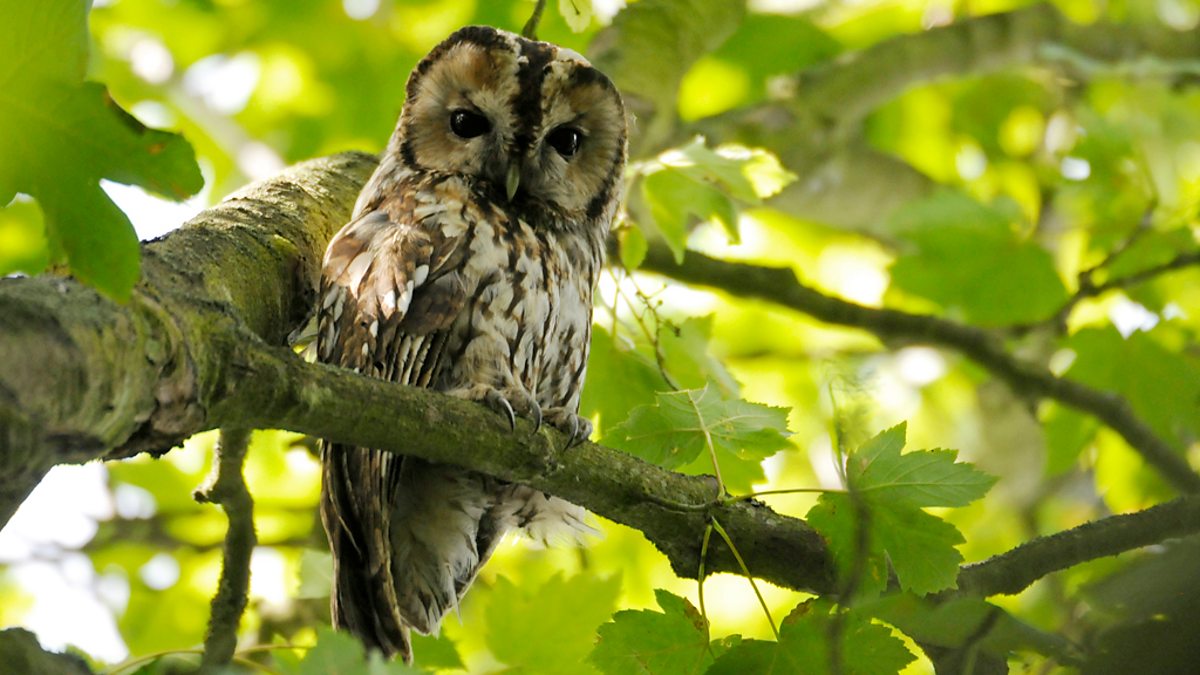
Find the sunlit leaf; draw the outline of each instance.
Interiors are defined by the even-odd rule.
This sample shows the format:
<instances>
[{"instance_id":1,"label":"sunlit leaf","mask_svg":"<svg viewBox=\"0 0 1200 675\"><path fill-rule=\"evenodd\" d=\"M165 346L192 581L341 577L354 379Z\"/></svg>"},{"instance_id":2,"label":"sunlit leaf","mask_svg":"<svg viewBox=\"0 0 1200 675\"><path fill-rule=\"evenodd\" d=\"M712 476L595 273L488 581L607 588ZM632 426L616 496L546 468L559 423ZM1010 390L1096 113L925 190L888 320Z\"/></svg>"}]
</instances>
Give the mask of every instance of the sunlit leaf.
<instances>
[{"instance_id":1,"label":"sunlit leaf","mask_svg":"<svg viewBox=\"0 0 1200 675\"><path fill-rule=\"evenodd\" d=\"M642 673L648 675L697 675L704 672L713 661L709 648L707 622L689 601L658 588L654 593L663 612L648 610L627 610L616 613L609 622L600 627L598 642L588 659L607 675L623 675L627 673Z\"/></svg>"},{"instance_id":2,"label":"sunlit leaf","mask_svg":"<svg viewBox=\"0 0 1200 675\"><path fill-rule=\"evenodd\" d=\"M503 577L497 579L487 610L486 642L492 653L508 665L542 673L584 673L592 670L584 662L592 648L597 627L611 616L620 590L620 576L605 578L583 574L566 578L560 572L538 587L518 586Z\"/></svg>"},{"instance_id":3,"label":"sunlit leaf","mask_svg":"<svg viewBox=\"0 0 1200 675\"><path fill-rule=\"evenodd\" d=\"M570 28L574 31L579 32L584 30L591 24L593 13L592 0L558 0L558 5L559 11Z\"/></svg>"},{"instance_id":4,"label":"sunlit leaf","mask_svg":"<svg viewBox=\"0 0 1200 675\"><path fill-rule=\"evenodd\" d=\"M139 275L138 241L127 218L99 188L100 178L138 185L170 197L181 198L196 192L203 183L191 147L180 136L144 127L114 102L102 85L82 81L87 56L86 3L73 0L49 0L30 4L21 0L0 0L0 44L6 45L5 66L0 67L0 203L7 203L16 191L36 197L45 215L46 237L53 257L68 262L75 275L116 299L126 299Z\"/></svg>"},{"instance_id":5,"label":"sunlit leaf","mask_svg":"<svg viewBox=\"0 0 1200 675\"><path fill-rule=\"evenodd\" d=\"M898 638L894 637L886 627L871 623L868 618L854 611L845 612L836 618L831 613L832 604L826 601L811 601L800 604L781 624L779 641L745 640L720 657L709 671L709 675L730 675L750 672L768 675L796 674L829 675L840 673L851 675L881 675L897 673L915 658ZM841 637L840 660L836 669L831 658L831 645L835 635ZM840 622L840 626L835 633L835 622Z\"/></svg>"},{"instance_id":6,"label":"sunlit leaf","mask_svg":"<svg viewBox=\"0 0 1200 675\"><path fill-rule=\"evenodd\" d=\"M968 464L954 462L956 452L942 450L901 453L905 440L905 425L901 424L878 434L847 457L847 480L852 493L824 493L808 515L809 522L828 539L843 580L858 585L861 595L868 597L881 591L886 581L885 553L902 587L923 595L954 586L962 556L955 547L965 540L954 526L922 510L930 506L963 506L983 496L996 481Z\"/></svg>"},{"instance_id":7,"label":"sunlit leaf","mask_svg":"<svg viewBox=\"0 0 1200 675\"><path fill-rule=\"evenodd\" d=\"M893 216L889 229L906 243L891 270L893 285L907 292L933 300L964 315L968 320L988 324L1018 323L1046 319L1066 301L1066 291L1049 253L1034 242L1017 237L1006 214L951 191L941 191L929 198L906 206Z\"/></svg>"},{"instance_id":8,"label":"sunlit leaf","mask_svg":"<svg viewBox=\"0 0 1200 675\"><path fill-rule=\"evenodd\" d=\"M634 408L628 419L612 430L605 440L648 461L669 468L681 467L708 453L711 446L720 468L748 463L758 465L763 459L788 446L787 410L735 399L723 399L711 385L701 389L692 389L656 394L656 404ZM748 489L749 485L730 485L731 488Z\"/></svg>"}]
</instances>

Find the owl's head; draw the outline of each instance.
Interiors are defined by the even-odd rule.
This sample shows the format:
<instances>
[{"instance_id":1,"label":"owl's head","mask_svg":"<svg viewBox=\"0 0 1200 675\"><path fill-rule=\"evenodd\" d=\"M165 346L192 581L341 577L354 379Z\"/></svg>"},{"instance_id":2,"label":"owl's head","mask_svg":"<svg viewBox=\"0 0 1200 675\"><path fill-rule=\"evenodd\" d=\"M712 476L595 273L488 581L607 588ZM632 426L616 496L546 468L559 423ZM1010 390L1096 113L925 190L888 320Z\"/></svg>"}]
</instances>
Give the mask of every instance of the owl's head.
<instances>
[{"instance_id":1,"label":"owl's head","mask_svg":"<svg viewBox=\"0 0 1200 675\"><path fill-rule=\"evenodd\" d=\"M552 44L528 40L508 32L488 27L474 26L460 29L437 46L416 66L408 82L406 99L392 151L400 155L393 159L410 168L466 176L515 206L546 206L573 220L593 220L610 214L619 194L625 159L626 119L621 97L612 82L579 54Z\"/></svg>"}]
</instances>

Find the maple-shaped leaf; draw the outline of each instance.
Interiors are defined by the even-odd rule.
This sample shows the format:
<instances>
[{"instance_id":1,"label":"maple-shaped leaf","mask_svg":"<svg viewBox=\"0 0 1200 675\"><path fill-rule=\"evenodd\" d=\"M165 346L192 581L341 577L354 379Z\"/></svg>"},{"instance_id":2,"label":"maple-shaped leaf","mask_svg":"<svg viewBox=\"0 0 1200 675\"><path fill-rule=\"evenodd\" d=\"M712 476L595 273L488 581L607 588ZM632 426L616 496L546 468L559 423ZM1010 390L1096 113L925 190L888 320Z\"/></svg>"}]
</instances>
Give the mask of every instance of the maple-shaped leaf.
<instances>
[{"instance_id":1,"label":"maple-shaped leaf","mask_svg":"<svg viewBox=\"0 0 1200 675\"><path fill-rule=\"evenodd\" d=\"M916 658L888 628L871 622L869 617L858 612L837 610L827 601L811 600L800 604L781 624L778 641L744 640L717 659L707 675L732 675L746 673L777 675L802 673L806 675L831 675L836 672L848 675L884 675L897 673ZM835 669L831 656L831 647L835 639L840 639L840 665Z\"/></svg>"},{"instance_id":2,"label":"maple-shaped leaf","mask_svg":"<svg viewBox=\"0 0 1200 675\"><path fill-rule=\"evenodd\" d=\"M103 85L84 81L88 45L87 10L90 3L74 0L0 0L0 45L4 45L4 57L0 69L0 207L8 203L18 191L34 197L42 208L50 258L68 263L74 275L116 299L127 299L139 275L139 244L128 218L115 206L98 184L101 178L141 186L170 198L182 198L197 192L203 183L191 146L179 135L146 128L114 102Z\"/></svg>"},{"instance_id":3,"label":"maple-shaped leaf","mask_svg":"<svg viewBox=\"0 0 1200 675\"><path fill-rule=\"evenodd\" d=\"M706 620L689 601L664 590L656 589L655 594L662 612L647 610L624 610L613 615L612 620L600 627L598 641L589 658L590 662L608 675L623 675L627 673L638 673L646 675L693 675L705 672L713 661L713 651L710 647Z\"/></svg>"},{"instance_id":4,"label":"maple-shaped leaf","mask_svg":"<svg viewBox=\"0 0 1200 675\"><path fill-rule=\"evenodd\" d=\"M757 467L763 459L788 446L787 409L721 397L714 386L709 385L702 388L656 394L656 403L635 408L626 420L612 429L604 441L665 468L674 469L685 467L691 473L729 470L730 476L750 476L744 469L748 466ZM740 480L726 485L732 490L749 490L749 481ZM718 464L717 468L711 467L713 454ZM710 457L707 463L697 460L702 457Z\"/></svg>"},{"instance_id":5,"label":"maple-shaped leaf","mask_svg":"<svg viewBox=\"0 0 1200 675\"><path fill-rule=\"evenodd\" d=\"M580 675L593 672L586 660L593 646L597 628L613 614L621 588L620 575L603 578L593 574L580 574L570 577L558 573L541 584L526 582L519 585L499 576L490 591L486 612L485 641L494 657L513 668L513 672Z\"/></svg>"},{"instance_id":6,"label":"maple-shaped leaf","mask_svg":"<svg viewBox=\"0 0 1200 675\"><path fill-rule=\"evenodd\" d=\"M360 641L348 633L336 631L328 627L322 627L317 629L317 643L301 658L283 649L275 653L277 670L285 675L421 675L431 671L407 665L400 661L386 661L379 652L367 653Z\"/></svg>"},{"instance_id":7,"label":"maple-shaped leaf","mask_svg":"<svg viewBox=\"0 0 1200 675\"><path fill-rule=\"evenodd\" d=\"M846 458L846 478L850 493L823 493L806 518L827 540L843 580L853 578L859 597L874 597L886 586L889 561L902 588L922 595L953 587L962 558L956 547L965 540L953 525L924 511L922 507L963 506L983 496L996 480L966 463L955 462L956 452L946 450L903 452L906 426L901 424L872 438Z\"/></svg>"}]
</instances>

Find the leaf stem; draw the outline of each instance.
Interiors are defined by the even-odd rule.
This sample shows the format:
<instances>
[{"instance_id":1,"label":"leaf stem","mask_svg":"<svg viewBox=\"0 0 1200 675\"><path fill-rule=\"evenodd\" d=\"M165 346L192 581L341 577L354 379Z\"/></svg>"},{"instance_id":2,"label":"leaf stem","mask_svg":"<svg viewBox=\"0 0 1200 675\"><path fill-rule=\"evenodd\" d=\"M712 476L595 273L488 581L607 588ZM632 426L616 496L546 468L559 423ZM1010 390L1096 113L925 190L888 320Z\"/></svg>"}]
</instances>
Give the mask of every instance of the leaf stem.
<instances>
[{"instance_id":1,"label":"leaf stem","mask_svg":"<svg viewBox=\"0 0 1200 675\"><path fill-rule=\"evenodd\" d=\"M710 525L723 539L737 561L743 574L749 582L766 616L776 641L779 641L779 631L767 605L754 578L750 573L740 553L733 543L731 539L715 517L710 517Z\"/></svg>"},{"instance_id":2,"label":"leaf stem","mask_svg":"<svg viewBox=\"0 0 1200 675\"><path fill-rule=\"evenodd\" d=\"M714 531L713 523L710 519L709 523L706 527L703 538L697 579L698 579L698 597L701 615L704 620L704 629L706 641L706 647L711 655L711 641L710 624L706 610L704 590L704 583L706 576L706 561L712 532Z\"/></svg>"}]
</instances>

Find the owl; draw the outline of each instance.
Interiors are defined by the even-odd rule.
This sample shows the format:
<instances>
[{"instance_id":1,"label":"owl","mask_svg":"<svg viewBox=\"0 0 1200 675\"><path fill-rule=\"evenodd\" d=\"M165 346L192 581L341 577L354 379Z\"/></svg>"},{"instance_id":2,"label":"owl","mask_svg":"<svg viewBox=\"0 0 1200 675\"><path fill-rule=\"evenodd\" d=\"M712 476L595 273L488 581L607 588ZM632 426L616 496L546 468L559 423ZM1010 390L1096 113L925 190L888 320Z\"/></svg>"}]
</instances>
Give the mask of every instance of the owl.
<instances>
[{"instance_id":1,"label":"owl","mask_svg":"<svg viewBox=\"0 0 1200 675\"><path fill-rule=\"evenodd\" d=\"M318 300L317 359L371 376L483 403L514 424L517 415L564 430L573 443L590 435L591 424L577 413L589 347L593 290L604 258L605 240L620 199L626 151L626 119L621 96L610 80L576 52L488 27L466 27L450 35L418 64L408 80L403 111L378 168L357 199L352 218L333 238L324 257ZM321 513L333 554L332 621L382 653L411 660L410 631L436 632L445 613L456 606L505 533L516 529L541 539L588 530L582 508L533 489L456 467L371 449L326 443L322 449L323 478Z\"/></svg>"}]
</instances>

